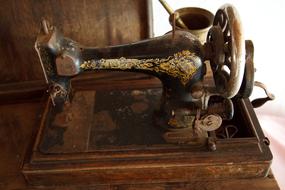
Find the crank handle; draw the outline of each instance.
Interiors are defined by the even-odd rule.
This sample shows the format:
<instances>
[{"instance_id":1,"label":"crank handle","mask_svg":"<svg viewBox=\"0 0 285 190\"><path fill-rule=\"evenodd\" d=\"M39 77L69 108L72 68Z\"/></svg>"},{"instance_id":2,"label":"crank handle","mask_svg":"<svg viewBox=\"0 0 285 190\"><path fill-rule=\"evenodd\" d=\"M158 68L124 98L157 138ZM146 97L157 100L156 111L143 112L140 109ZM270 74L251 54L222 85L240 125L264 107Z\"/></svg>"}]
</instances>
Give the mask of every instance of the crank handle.
<instances>
[{"instance_id":1,"label":"crank handle","mask_svg":"<svg viewBox=\"0 0 285 190\"><path fill-rule=\"evenodd\" d=\"M274 100L275 98L274 94L270 93L267 89L267 88L263 83L256 81L254 82L254 86L256 86L262 88L267 96L268 97L262 98L258 98L252 101L251 103L255 109L256 108L261 107L263 105L268 101Z\"/></svg>"}]
</instances>

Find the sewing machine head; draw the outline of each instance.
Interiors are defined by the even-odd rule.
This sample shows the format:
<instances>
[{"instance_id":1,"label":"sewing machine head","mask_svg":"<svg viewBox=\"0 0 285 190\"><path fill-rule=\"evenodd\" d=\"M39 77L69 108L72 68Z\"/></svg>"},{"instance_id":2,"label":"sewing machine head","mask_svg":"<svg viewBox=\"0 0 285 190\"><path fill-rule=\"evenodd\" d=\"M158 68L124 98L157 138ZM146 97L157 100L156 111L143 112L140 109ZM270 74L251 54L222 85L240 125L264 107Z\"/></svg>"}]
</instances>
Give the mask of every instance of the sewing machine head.
<instances>
[{"instance_id":1,"label":"sewing machine head","mask_svg":"<svg viewBox=\"0 0 285 190\"><path fill-rule=\"evenodd\" d=\"M71 90L70 79L86 71L107 70L114 70L146 73L157 77L161 80L163 87L160 109L155 114L154 123L165 130L164 137L170 142L192 142L207 138L210 132L219 128L224 120L232 119L234 112L232 98L248 97L251 93L253 84L253 47L251 41L244 41L242 29L238 14L232 6L226 5L218 10L215 16L212 28L208 32L207 42L203 44L193 35L189 31L177 30L166 34L162 36L130 44L101 48L86 47L61 35L55 28L50 26L44 20L43 27L43 34L38 37L35 47L38 53L49 89L50 96L55 106L61 106L67 101L71 101ZM191 134L191 137L173 137L181 132Z\"/></svg>"}]
</instances>

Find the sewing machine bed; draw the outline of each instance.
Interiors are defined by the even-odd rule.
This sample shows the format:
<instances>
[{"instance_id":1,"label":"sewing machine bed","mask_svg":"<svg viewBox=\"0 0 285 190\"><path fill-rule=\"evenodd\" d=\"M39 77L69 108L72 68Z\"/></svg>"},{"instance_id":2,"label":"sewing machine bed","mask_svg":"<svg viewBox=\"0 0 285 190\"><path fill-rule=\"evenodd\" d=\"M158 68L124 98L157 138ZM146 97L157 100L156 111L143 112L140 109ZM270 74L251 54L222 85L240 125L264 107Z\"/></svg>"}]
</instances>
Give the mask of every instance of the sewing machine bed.
<instances>
[{"instance_id":1,"label":"sewing machine bed","mask_svg":"<svg viewBox=\"0 0 285 190\"><path fill-rule=\"evenodd\" d=\"M207 146L198 146L182 144L169 144L162 137L162 130L153 125L153 113L159 104L161 93L161 88L132 88L122 90L79 90L74 93L72 104L66 106L65 110L59 114L58 110L54 110L49 99L44 111L38 133L33 147L23 169L23 173L27 181L33 185L88 184L122 184L145 183L198 181L237 178L253 178L267 175L272 157L252 107L248 99L235 101L235 118L229 123L224 123L223 126L234 125L238 127L239 131L227 136L223 130L217 131L217 151L209 151ZM53 117L54 121L50 122Z\"/></svg>"}]
</instances>

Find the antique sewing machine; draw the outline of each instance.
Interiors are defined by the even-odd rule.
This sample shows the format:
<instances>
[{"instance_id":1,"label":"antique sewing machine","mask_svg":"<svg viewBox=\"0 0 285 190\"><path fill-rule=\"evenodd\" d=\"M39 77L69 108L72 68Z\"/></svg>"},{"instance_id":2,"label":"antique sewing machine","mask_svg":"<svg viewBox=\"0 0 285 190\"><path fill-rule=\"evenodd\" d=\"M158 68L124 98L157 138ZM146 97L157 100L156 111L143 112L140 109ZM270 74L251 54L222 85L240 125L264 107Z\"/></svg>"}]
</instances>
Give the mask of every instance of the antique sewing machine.
<instances>
[{"instance_id":1,"label":"antique sewing machine","mask_svg":"<svg viewBox=\"0 0 285 190\"><path fill-rule=\"evenodd\" d=\"M239 19L234 9L230 6L222 9L217 12L213 25L208 34L207 44L203 44L193 35L186 31L178 31L159 37L126 45L101 48L89 48L62 36L55 28L51 28L44 22L44 35L38 37L36 48L40 58L47 82L50 86L49 91L54 106L62 110L66 102L72 102L72 89L70 83L71 78L87 71L106 70L114 70L146 73L157 77L162 81L163 89L160 106L155 115L155 124L167 131L166 140L187 143L208 137L208 132L217 130L221 125L223 120L228 120L232 119L234 112L232 100L235 96L248 97L251 93L253 85L253 52L252 43L244 40ZM210 61L215 82L212 86L204 81L206 73L206 60ZM169 137L177 135L177 139ZM246 68L247 75L243 75ZM246 84L242 85L243 79Z\"/></svg>"},{"instance_id":2,"label":"antique sewing machine","mask_svg":"<svg viewBox=\"0 0 285 190\"><path fill-rule=\"evenodd\" d=\"M85 109L69 111L74 104L78 107L88 107L89 103L78 103L71 81L74 77L88 72L96 75L98 70L133 72L144 73L158 78L161 82L162 88L157 90L133 91L124 93L118 92L109 92L94 101L103 104L110 104L109 109L114 109L111 115L118 119L107 126L114 126L125 118L124 125L133 125L128 128L131 132L137 126L142 126L147 134L137 133L133 135L145 135L145 139L137 142L130 140L132 133L124 131L129 137L125 141L121 139L124 135L116 135L111 138L102 133L105 129L94 131L95 141L93 154L84 150L82 155L96 154L90 159L110 159L109 154L117 161L135 159L153 159L152 165L158 159L167 174L156 180L179 181L178 173L167 169L169 163L175 171L172 161L166 161L162 159L164 154L169 158L173 157L180 158L177 167L191 167L180 176L182 181L195 178L195 173L192 166L188 166L187 163L194 164L195 157L199 156L198 167L202 171L201 176L208 176L207 171L218 171L222 166L221 176L263 176L267 174L271 159L271 154L267 147L268 141L263 135L261 130L256 128L252 118L252 111L248 111L248 98L251 94L254 83L253 44L250 40L245 40L240 20L235 8L229 5L225 5L218 10L213 21L213 25L208 32L207 38L204 44L195 36L188 31L176 29L162 36L125 45L105 47L87 47L65 37L54 27L49 25L48 21L43 21L42 33L38 36L35 47L40 59L46 81L49 86L48 92L50 97L41 125L40 134L36 142L34 157L38 156L38 160L44 161L46 156L55 156L53 159L46 159L48 164L57 162L59 146L67 143L50 143L56 139L61 138L69 124L76 120L76 126L90 125L85 122L87 117L74 119L74 115L80 114ZM46 175L51 175L51 170L41 177L37 170L46 171L40 165L32 164L27 166L24 172L27 179L36 184L40 181L45 181ZM143 99L151 109L141 108L143 111L134 111L133 104L129 107L123 106L117 109L116 105L131 99ZM103 124L109 117L105 110L93 117ZM136 169L130 166L130 173L135 172L139 177L133 181L147 180ZM205 168L206 158L216 160L217 166L210 165ZM102 182L119 181L112 173ZM55 137L53 135L56 128L60 128L63 132ZM262 104L269 98L257 100L255 104ZM118 175L124 175L123 168L119 168ZM114 147L117 142L120 150L117 152ZM234 165L236 155L240 163ZM226 156L223 161L219 159L219 155ZM104 101L104 96L109 96L110 100ZM157 164L151 171L156 173ZM141 114L129 113L130 110ZM73 143L73 148L77 154L76 147ZM57 181L55 177L50 176L52 180ZM33 174L38 176L33 181ZM118 101L112 105L111 101ZM95 95L100 97L100 92ZM243 150L249 151L244 154ZM239 168L234 172L235 167ZM77 127L77 131L82 129ZM154 104L158 105L152 108ZM143 143L147 144L146 148Z\"/></svg>"}]
</instances>

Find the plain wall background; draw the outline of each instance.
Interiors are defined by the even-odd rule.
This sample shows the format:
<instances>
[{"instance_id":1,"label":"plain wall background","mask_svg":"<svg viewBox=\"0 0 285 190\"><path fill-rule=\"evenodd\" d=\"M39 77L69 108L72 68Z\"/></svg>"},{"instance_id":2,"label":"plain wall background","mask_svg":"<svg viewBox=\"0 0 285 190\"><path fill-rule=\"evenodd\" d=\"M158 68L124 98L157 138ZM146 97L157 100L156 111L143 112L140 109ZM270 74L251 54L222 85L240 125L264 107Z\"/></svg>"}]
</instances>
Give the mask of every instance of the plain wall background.
<instances>
[{"instance_id":1,"label":"plain wall background","mask_svg":"<svg viewBox=\"0 0 285 190\"><path fill-rule=\"evenodd\" d=\"M254 42L255 50L254 59L256 71L255 76L255 80L263 82L276 97L274 101L266 103L263 107L256 109L257 116L265 134L269 137L271 144L270 146L274 156L272 167L273 172L281 188L285 190L285 141L285 125L285 63L284 59L285 55L285 0L273 0L269 1L261 0L250 0L252 1L241 0L167 0L168 3L174 10L183 7L201 7L209 10L214 14L219 7L227 3L234 5L238 10L243 26L245 39L250 39ZM169 15L159 2L158 0L153 0L154 34L156 36L162 35L172 29L168 21ZM263 91L256 87L251 97L252 100L256 97L265 97Z\"/></svg>"}]
</instances>

